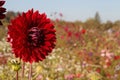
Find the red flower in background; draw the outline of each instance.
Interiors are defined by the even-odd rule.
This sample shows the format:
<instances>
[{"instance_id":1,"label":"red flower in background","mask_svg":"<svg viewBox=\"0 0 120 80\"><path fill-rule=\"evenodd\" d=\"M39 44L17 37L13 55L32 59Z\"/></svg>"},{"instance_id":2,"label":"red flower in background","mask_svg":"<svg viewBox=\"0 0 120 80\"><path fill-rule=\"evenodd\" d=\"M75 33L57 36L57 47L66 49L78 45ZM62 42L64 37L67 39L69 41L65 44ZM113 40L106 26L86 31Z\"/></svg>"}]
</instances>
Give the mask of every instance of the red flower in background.
<instances>
[{"instance_id":1,"label":"red flower in background","mask_svg":"<svg viewBox=\"0 0 120 80\"><path fill-rule=\"evenodd\" d=\"M99 73L102 71L100 70L102 69L98 68L95 70Z\"/></svg>"},{"instance_id":2,"label":"red flower in background","mask_svg":"<svg viewBox=\"0 0 120 80\"><path fill-rule=\"evenodd\" d=\"M76 38L79 38L81 34L78 32L76 32L75 35Z\"/></svg>"},{"instance_id":3,"label":"red flower in background","mask_svg":"<svg viewBox=\"0 0 120 80\"><path fill-rule=\"evenodd\" d=\"M68 26L67 28L66 26L64 29L65 32L68 32L69 30Z\"/></svg>"},{"instance_id":4,"label":"red flower in background","mask_svg":"<svg viewBox=\"0 0 120 80\"><path fill-rule=\"evenodd\" d=\"M77 76L75 77L80 78L81 76L81 74L79 73L75 75Z\"/></svg>"},{"instance_id":5,"label":"red flower in background","mask_svg":"<svg viewBox=\"0 0 120 80\"><path fill-rule=\"evenodd\" d=\"M86 32L85 28L84 30L83 28L81 31L82 34L85 34Z\"/></svg>"},{"instance_id":6,"label":"red flower in background","mask_svg":"<svg viewBox=\"0 0 120 80\"><path fill-rule=\"evenodd\" d=\"M2 1L0 0L0 19L1 19L5 18L5 14L2 13L6 12L6 9L2 7L4 5L5 1ZM0 25L2 25L2 22L0 20Z\"/></svg>"},{"instance_id":7,"label":"red flower in background","mask_svg":"<svg viewBox=\"0 0 120 80\"><path fill-rule=\"evenodd\" d=\"M33 9L25 13L23 11L22 15L19 15L18 17L11 21L11 23L8 27L8 43L9 41L12 45L12 49L15 56L21 58L23 61L33 63L31 62L36 62L44 60L48 54L48 53L52 52L52 50L55 46L56 39L55 30L53 24L49 21L51 20L47 18L45 14L39 14L39 12L38 11L34 12Z\"/></svg>"},{"instance_id":8,"label":"red flower in background","mask_svg":"<svg viewBox=\"0 0 120 80\"><path fill-rule=\"evenodd\" d=\"M72 36L72 32L70 31L67 32L67 37L71 37Z\"/></svg>"},{"instance_id":9,"label":"red flower in background","mask_svg":"<svg viewBox=\"0 0 120 80\"><path fill-rule=\"evenodd\" d=\"M118 56L114 56L114 60L119 60L120 58L119 54Z\"/></svg>"}]
</instances>

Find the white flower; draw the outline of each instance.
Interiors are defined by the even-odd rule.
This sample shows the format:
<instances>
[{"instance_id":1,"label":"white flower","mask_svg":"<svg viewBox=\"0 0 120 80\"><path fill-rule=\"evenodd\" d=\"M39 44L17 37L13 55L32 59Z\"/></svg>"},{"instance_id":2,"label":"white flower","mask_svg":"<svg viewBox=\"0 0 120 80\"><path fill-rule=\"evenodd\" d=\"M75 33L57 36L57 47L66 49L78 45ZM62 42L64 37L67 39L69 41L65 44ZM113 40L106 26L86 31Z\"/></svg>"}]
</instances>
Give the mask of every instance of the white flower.
<instances>
[{"instance_id":1,"label":"white flower","mask_svg":"<svg viewBox=\"0 0 120 80\"><path fill-rule=\"evenodd\" d=\"M104 57L105 55L105 53L102 53L101 56Z\"/></svg>"}]
</instances>

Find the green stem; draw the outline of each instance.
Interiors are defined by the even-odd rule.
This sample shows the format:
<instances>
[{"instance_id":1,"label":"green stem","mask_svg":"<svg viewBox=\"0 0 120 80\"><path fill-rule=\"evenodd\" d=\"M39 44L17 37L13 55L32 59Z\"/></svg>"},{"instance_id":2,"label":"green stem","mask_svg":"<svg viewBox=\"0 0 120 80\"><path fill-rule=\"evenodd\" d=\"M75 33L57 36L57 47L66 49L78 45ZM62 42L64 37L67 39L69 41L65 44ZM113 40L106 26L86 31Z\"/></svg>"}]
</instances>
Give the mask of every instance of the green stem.
<instances>
[{"instance_id":1,"label":"green stem","mask_svg":"<svg viewBox=\"0 0 120 80\"><path fill-rule=\"evenodd\" d=\"M18 80L18 71L16 71L16 80Z\"/></svg>"},{"instance_id":2,"label":"green stem","mask_svg":"<svg viewBox=\"0 0 120 80\"><path fill-rule=\"evenodd\" d=\"M30 63L29 75L29 79L27 80L32 80L32 63Z\"/></svg>"},{"instance_id":3,"label":"green stem","mask_svg":"<svg viewBox=\"0 0 120 80\"><path fill-rule=\"evenodd\" d=\"M25 62L22 62L22 79L24 79L24 74L25 66Z\"/></svg>"}]
</instances>

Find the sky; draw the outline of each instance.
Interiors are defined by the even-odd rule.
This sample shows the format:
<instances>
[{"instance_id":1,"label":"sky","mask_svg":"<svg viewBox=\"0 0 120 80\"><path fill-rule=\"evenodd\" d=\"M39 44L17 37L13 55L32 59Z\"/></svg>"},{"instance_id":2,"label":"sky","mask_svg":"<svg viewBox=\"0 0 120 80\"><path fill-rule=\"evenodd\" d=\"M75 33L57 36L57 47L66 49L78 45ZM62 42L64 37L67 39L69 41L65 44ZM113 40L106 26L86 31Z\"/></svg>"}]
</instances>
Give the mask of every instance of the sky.
<instances>
[{"instance_id":1,"label":"sky","mask_svg":"<svg viewBox=\"0 0 120 80\"><path fill-rule=\"evenodd\" d=\"M8 11L23 12L27 12L28 10L34 8L32 9L39 10L40 13L46 13L48 17L52 18L56 18L56 16L53 17L49 16L55 12L60 13L64 14L63 15L63 16L64 17L60 18L68 21L77 21L75 20L85 21L90 18L93 18L94 17L96 12L99 12L99 14L101 18L102 22L105 22L109 20L112 21L120 20L120 0L6 0L6 2L4 6L7 10Z\"/></svg>"}]
</instances>

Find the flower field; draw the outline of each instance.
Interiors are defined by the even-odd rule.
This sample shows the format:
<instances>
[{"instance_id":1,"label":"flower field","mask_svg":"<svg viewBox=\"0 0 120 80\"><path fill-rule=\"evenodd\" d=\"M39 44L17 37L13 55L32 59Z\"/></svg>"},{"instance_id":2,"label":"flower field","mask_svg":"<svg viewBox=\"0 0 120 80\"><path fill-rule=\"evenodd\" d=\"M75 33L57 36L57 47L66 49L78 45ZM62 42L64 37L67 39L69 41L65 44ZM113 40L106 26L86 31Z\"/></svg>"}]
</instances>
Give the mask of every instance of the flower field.
<instances>
[{"instance_id":1,"label":"flower field","mask_svg":"<svg viewBox=\"0 0 120 80\"><path fill-rule=\"evenodd\" d=\"M46 59L37 63L33 63L32 66L32 80L119 80L120 78L120 28L120 23L119 21L113 22L115 23L110 22L102 23L98 22L95 20L91 19L85 22L75 21L77 22L71 22L65 21L60 18L55 20L52 21L55 27L56 31L56 39L57 39L55 48L53 50L46 58ZM6 38L7 28L9 20L14 18L16 16L6 13L6 17L3 21L4 23L2 27L0 27L0 80L16 80L16 69L18 69L18 72L19 80L23 79L22 78L22 71L23 63L21 59L15 58L15 56L12 51L10 43L7 42ZM29 65L30 64L26 62L24 66L25 66L24 73L24 79L22 80L28 80ZM60 14L60 17L64 15Z\"/></svg>"},{"instance_id":2,"label":"flower field","mask_svg":"<svg viewBox=\"0 0 120 80\"><path fill-rule=\"evenodd\" d=\"M61 13L56 12L50 15L50 16L54 18L50 20L52 20L51 22L48 18L47 19L45 14L40 14L37 10L35 13L32 9L25 13L19 13L11 11L6 11L6 9L2 7L5 2L6 1L0 1L0 20L0 34L0 80L28 80L29 72L30 70L32 80L120 80L120 27L120 21L110 22L112 21L102 22L100 21L100 17L98 13L95 16L95 18L91 18L85 21L86 22L78 21L71 22L69 21L64 21L62 18L65 16ZM31 63L31 69L29 69L30 65ZM6 12L6 17L4 13L4 12ZM30 77L29 80L31 80Z\"/></svg>"}]
</instances>

